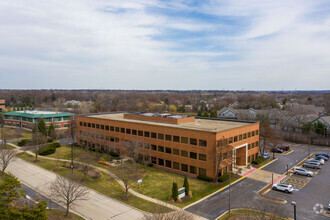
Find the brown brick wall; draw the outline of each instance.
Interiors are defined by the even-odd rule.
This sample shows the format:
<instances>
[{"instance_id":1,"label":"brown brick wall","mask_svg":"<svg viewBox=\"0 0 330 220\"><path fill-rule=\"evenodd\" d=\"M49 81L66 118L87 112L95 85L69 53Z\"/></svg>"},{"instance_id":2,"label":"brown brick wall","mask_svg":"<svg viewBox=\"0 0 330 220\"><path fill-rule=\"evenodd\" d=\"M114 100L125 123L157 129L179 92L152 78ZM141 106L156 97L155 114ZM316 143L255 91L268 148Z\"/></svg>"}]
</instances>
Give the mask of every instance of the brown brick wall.
<instances>
[{"instance_id":1,"label":"brown brick wall","mask_svg":"<svg viewBox=\"0 0 330 220\"><path fill-rule=\"evenodd\" d=\"M228 138L241 132L249 132L253 130L259 130L259 124L249 124L241 128L234 129L218 133L170 127L158 125L152 125L148 124L119 121L108 119L95 118L83 116L77 116L78 142L82 141L91 142L109 148L119 148L123 154L128 153L127 148L123 141L117 143L106 140L106 136L118 138L122 140L132 140L138 142L151 144L164 147L164 151L166 147L171 148L172 153L168 154L164 152L143 149L140 150L141 153L154 157L164 159L164 165L166 160L172 161L172 168L153 164L157 167L161 167L184 174L197 176L199 168L206 169L206 175L213 178L216 176L216 157L215 151L216 141L224 137ZM106 126L110 126L122 128L134 130L137 130L153 132L163 134L167 134L172 136L172 141L161 140L148 137L142 137L137 135L125 134L118 132L106 130ZM188 172L181 171L181 165L179 170L173 169L173 162L187 165L196 167L197 173L195 174ZM247 139L246 140L233 143L233 146L238 146L245 143L247 144L255 141L259 141L259 136L255 136ZM173 136L188 137L188 144L173 142ZM173 149L183 150L188 152L188 157L177 156L173 154ZM104 139L98 139L83 135L87 133L103 135ZM207 143L207 147L198 146L198 140L206 140ZM197 146L189 144L189 138L193 138L197 139ZM95 124L104 125L104 130L100 128L101 129L92 128L93 123ZM197 154L197 159L193 159L189 158L190 151ZM199 160L199 154L203 154L206 155L206 161ZM259 151L257 146L256 148L249 150L249 155ZM87 127L89 122L92 127ZM84 126L84 122L86 123L86 127ZM80 124L82 121L82 127Z\"/></svg>"}]
</instances>

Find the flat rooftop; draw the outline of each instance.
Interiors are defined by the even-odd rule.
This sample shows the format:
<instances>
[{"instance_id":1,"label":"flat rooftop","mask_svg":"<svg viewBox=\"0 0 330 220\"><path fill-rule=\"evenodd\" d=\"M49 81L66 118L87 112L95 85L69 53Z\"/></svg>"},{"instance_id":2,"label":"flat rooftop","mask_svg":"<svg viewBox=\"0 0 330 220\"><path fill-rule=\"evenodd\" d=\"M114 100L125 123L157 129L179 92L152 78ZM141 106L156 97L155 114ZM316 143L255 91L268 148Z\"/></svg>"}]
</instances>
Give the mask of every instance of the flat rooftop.
<instances>
[{"instance_id":1,"label":"flat rooftop","mask_svg":"<svg viewBox=\"0 0 330 220\"><path fill-rule=\"evenodd\" d=\"M145 124L150 125L163 126L177 128L187 129L203 131L212 132L219 132L232 129L241 127L253 124L258 122L240 121L230 120L212 119L208 119L198 118L194 121L186 122L177 124L173 123L159 122L143 120L136 119L132 119L124 118L124 114L131 114L129 113L104 113L106 114L101 114L81 115L84 117L113 120L134 123Z\"/></svg>"},{"instance_id":2,"label":"flat rooftop","mask_svg":"<svg viewBox=\"0 0 330 220\"><path fill-rule=\"evenodd\" d=\"M41 110L26 110L22 111L13 111L5 113L3 114L6 116L18 116L30 118L42 118L59 117L63 117L68 116L75 115L75 114L67 112L48 111Z\"/></svg>"}]
</instances>

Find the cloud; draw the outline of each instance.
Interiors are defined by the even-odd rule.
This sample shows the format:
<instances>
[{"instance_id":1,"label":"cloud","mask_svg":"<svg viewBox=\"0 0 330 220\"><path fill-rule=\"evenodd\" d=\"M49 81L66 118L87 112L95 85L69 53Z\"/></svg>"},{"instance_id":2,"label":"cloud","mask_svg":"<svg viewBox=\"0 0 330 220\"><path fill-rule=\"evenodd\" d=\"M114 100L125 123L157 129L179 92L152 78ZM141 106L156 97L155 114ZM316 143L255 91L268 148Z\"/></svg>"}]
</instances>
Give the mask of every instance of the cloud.
<instances>
[{"instance_id":1,"label":"cloud","mask_svg":"<svg viewBox=\"0 0 330 220\"><path fill-rule=\"evenodd\" d=\"M121 89L292 89L329 89L330 49L330 25L329 4L324 0L310 1L283 1L241 0L203 1L111 0L74 0L70 1L58 0L36 1L13 0L0 2L0 79L7 88L98 88Z\"/></svg>"}]
</instances>

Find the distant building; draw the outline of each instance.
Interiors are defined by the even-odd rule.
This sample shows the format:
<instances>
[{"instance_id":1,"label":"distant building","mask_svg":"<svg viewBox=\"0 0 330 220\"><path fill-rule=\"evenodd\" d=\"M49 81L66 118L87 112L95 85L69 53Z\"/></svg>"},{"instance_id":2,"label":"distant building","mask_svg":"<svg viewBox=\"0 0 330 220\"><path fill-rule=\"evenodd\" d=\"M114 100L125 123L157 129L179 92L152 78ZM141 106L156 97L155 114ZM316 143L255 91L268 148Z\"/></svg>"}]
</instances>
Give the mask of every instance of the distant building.
<instances>
[{"instance_id":1,"label":"distant building","mask_svg":"<svg viewBox=\"0 0 330 220\"><path fill-rule=\"evenodd\" d=\"M5 100L0 100L0 112L3 112L5 109Z\"/></svg>"},{"instance_id":2,"label":"distant building","mask_svg":"<svg viewBox=\"0 0 330 220\"><path fill-rule=\"evenodd\" d=\"M191 105L184 105L185 109L185 112L192 112L193 110L193 106Z\"/></svg>"},{"instance_id":3,"label":"distant building","mask_svg":"<svg viewBox=\"0 0 330 220\"><path fill-rule=\"evenodd\" d=\"M28 129L32 130L35 123L38 123L40 118L43 118L46 124L46 126L48 126L52 123L54 124L56 129L63 129L68 128L70 120L71 120L71 116L74 116L75 114L67 112L46 111L36 110L27 110L23 111L16 111L8 112L3 114L4 118L4 126L9 127L16 127Z\"/></svg>"},{"instance_id":4,"label":"distant building","mask_svg":"<svg viewBox=\"0 0 330 220\"><path fill-rule=\"evenodd\" d=\"M313 123L313 124L317 122L318 121L326 125L328 135L330 131L330 116L321 116L323 117L319 117L311 122Z\"/></svg>"},{"instance_id":5,"label":"distant building","mask_svg":"<svg viewBox=\"0 0 330 220\"><path fill-rule=\"evenodd\" d=\"M95 150L109 152L113 151L128 156L137 155L139 160L151 163L156 167L165 169L187 175L198 176L207 176L215 179L218 170L221 174L227 173L231 165L224 163L218 164L218 159L220 155L220 142L232 145L232 152L227 152L222 154L222 160L230 160L233 166L245 166L258 158L259 146L259 123L255 122L201 118L195 118L194 116L163 114L144 113L116 113L108 113L84 115L77 116L77 137L79 145ZM232 154L232 158L228 157Z\"/></svg>"}]
</instances>

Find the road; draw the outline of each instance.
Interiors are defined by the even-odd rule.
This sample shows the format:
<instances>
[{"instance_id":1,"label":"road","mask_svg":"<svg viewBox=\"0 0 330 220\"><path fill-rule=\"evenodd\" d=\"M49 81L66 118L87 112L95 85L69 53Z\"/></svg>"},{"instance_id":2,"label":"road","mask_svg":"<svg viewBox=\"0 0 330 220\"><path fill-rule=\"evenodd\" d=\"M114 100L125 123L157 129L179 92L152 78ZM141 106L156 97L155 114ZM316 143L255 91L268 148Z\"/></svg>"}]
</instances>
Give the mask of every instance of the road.
<instances>
[{"instance_id":1,"label":"road","mask_svg":"<svg viewBox=\"0 0 330 220\"><path fill-rule=\"evenodd\" d=\"M138 210L117 201L92 190L91 189L88 196L88 200L84 201L80 201L74 206L72 208L73 211L87 219L115 219L132 220L141 218L144 214ZM43 195L49 195L49 186L51 182L55 180L56 174L53 173L21 159L18 158L8 166L7 171L14 175L24 184Z\"/></svg>"},{"instance_id":2,"label":"road","mask_svg":"<svg viewBox=\"0 0 330 220\"><path fill-rule=\"evenodd\" d=\"M246 208L263 209L261 201L262 201L255 193L268 184L248 178L245 178L231 187L231 208ZM209 219L215 219L228 210L228 188L200 202L186 209L186 210ZM281 174L286 172L286 164L289 163L289 168L294 166L298 162L308 156L309 150L309 145L300 145L291 147L294 151L288 155L275 154L278 160L274 162L262 169L263 170ZM322 192L325 194L321 201L317 201L324 203L324 199L329 197L329 190L325 189L329 186L329 176L324 176L328 180L320 179L316 175L315 180L310 182L306 188L316 192L319 197ZM312 209L310 202L305 206L298 207L299 212L298 216L304 215L304 219L315 219L315 217L320 217L320 219L325 218L322 216L316 216ZM280 205L281 209L281 213L278 214L283 217L292 217L292 205L289 203L284 205ZM315 146L311 146L311 153L318 152L329 153L330 148ZM310 198L301 193L297 196L300 200L304 199L308 200ZM304 207L309 209L306 211L301 211ZM287 202L292 202L289 198ZM317 200L313 200L313 202Z\"/></svg>"}]
</instances>

